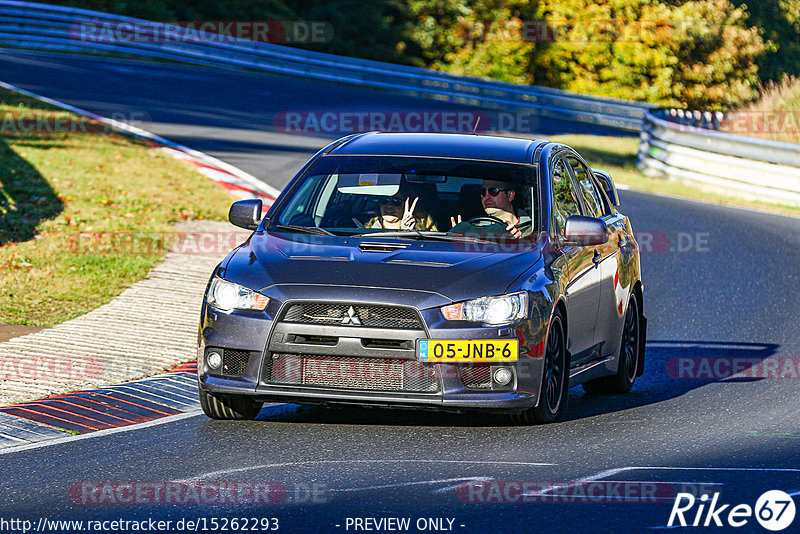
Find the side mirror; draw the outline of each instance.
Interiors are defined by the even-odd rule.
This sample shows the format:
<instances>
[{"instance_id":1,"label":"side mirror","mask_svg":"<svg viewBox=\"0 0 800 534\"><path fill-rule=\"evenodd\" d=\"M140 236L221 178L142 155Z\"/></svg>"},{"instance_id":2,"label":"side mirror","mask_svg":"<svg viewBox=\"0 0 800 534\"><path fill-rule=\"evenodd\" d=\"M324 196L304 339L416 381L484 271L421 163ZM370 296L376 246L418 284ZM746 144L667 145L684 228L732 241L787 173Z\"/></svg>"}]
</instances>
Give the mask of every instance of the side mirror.
<instances>
[{"instance_id":1,"label":"side mirror","mask_svg":"<svg viewBox=\"0 0 800 534\"><path fill-rule=\"evenodd\" d=\"M619 206L619 200L615 184L609 173L605 171L597 169L592 169L593 173L600 183L608 198L612 205L616 207Z\"/></svg>"},{"instance_id":2,"label":"side mirror","mask_svg":"<svg viewBox=\"0 0 800 534\"><path fill-rule=\"evenodd\" d=\"M262 218L262 199L246 199L235 202L230 208L228 217L230 222L234 225L243 228L253 230L257 228Z\"/></svg>"},{"instance_id":3,"label":"side mirror","mask_svg":"<svg viewBox=\"0 0 800 534\"><path fill-rule=\"evenodd\" d=\"M599 245L608 242L609 238L608 228L602 219L580 215L571 215L566 221L564 233L564 237L567 242L583 246Z\"/></svg>"}]
</instances>

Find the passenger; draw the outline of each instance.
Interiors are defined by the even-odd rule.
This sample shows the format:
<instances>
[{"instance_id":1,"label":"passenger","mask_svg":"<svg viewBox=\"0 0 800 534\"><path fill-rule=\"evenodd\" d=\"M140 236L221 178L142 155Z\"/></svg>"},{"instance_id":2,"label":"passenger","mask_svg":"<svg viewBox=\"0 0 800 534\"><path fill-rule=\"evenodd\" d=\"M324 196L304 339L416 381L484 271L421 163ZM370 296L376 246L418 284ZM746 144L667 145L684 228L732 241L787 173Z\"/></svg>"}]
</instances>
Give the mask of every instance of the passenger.
<instances>
[{"instance_id":1,"label":"passenger","mask_svg":"<svg viewBox=\"0 0 800 534\"><path fill-rule=\"evenodd\" d=\"M487 215L501 220L507 224L506 229L512 236L517 239L528 236L532 230L532 218L523 211L516 212L513 202L517 195L517 191L509 187L509 183L489 180L484 180L483 186L481 190L481 203ZM457 218L451 217L452 227L463 221L459 214Z\"/></svg>"},{"instance_id":2,"label":"passenger","mask_svg":"<svg viewBox=\"0 0 800 534\"><path fill-rule=\"evenodd\" d=\"M437 231L437 227L432 217L421 209L416 209L420 197L416 197L411 201L408 189L402 186L393 196L379 198L380 210L381 214L369 220L365 226L370 229L374 228L431 231Z\"/></svg>"}]
</instances>

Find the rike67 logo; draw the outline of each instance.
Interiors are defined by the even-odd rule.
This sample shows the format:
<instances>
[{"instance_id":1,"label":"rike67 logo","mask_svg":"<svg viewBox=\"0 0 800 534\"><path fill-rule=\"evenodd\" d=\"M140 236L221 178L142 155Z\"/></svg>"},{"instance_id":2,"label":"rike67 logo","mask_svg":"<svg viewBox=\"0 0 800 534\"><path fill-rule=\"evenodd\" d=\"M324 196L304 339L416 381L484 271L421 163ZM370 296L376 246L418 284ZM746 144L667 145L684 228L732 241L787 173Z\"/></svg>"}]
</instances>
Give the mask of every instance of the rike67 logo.
<instances>
[{"instance_id":1,"label":"rike67 logo","mask_svg":"<svg viewBox=\"0 0 800 534\"><path fill-rule=\"evenodd\" d=\"M667 526L701 527L718 526L742 527L749 523L753 516L762 527L771 531L781 531L791 525L795 517L796 510L794 501L790 495L780 490L770 490L760 496L753 507L747 504L730 505L718 503L720 494L715 492L710 499L708 494L703 494L699 499L688 493L679 493L675 499Z\"/></svg>"}]
</instances>

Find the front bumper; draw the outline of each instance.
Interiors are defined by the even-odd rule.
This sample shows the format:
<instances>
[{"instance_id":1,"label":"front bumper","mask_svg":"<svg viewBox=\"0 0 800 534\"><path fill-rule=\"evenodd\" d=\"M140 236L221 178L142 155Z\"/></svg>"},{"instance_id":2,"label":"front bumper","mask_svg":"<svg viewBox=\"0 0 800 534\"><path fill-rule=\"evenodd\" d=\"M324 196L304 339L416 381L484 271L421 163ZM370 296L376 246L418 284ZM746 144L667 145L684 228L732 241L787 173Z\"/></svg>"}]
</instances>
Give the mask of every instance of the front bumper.
<instances>
[{"instance_id":1,"label":"front bumper","mask_svg":"<svg viewBox=\"0 0 800 534\"><path fill-rule=\"evenodd\" d=\"M202 311L198 348L198 374L200 387L211 393L245 395L261 401L313 404L356 404L453 410L484 409L513 412L533 407L538 401L543 365L542 353L547 321L537 317L508 327L480 327L449 322L443 319L437 308L419 311L420 328L406 329L287 323L283 321L287 307L273 300L264 312L224 313L213 310L205 302ZM489 379L476 384L475 376L485 374L486 369L474 369L472 364L421 363L416 361L416 344L419 339L507 339L519 339L520 352L519 361L504 365L513 371L513 379L508 386L499 386L490 379L496 365L489 367ZM306 362L306 356L317 362L346 361L360 369L369 361L384 362L394 368L423 368L432 375L431 381L414 391L393 384L385 388L363 381L368 378L383 379L387 377L344 376L339 384L334 373L314 384L286 383L276 377L274 365L283 358ZM237 365L233 374L229 365L213 371L208 365L205 357L209 351L220 349L224 355L237 353Z\"/></svg>"}]
</instances>

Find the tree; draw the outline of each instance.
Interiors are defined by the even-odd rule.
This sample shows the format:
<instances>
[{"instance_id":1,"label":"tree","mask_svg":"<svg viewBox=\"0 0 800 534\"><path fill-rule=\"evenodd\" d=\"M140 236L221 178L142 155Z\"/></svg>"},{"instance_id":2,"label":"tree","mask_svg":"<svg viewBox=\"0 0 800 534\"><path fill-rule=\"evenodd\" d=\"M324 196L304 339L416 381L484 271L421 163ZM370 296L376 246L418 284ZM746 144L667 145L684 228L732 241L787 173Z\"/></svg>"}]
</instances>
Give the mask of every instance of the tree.
<instances>
[{"instance_id":1,"label":"tree","mask_svg":"<svg viewBox=\"0 0 800 534\"><path fill-rule=\"evenodd\" d=\"M537 45L531 55L530 82L581 92L652 102L662 105L707 108L725 108L753 99L757 95L758 69L755 60L766 50L757 28L746 27L746 10L733 6L729 0L699 0L669 3L653 0L544 0L539 3L538 18L552 27L553 41Z\"/></svg>"},{"instance_id":2,"label":"tree","mask_svg":"<svg viewBox=\"0 0 800 534\"><path fill-rule=\"evenodd\" d=\"M738 5L745 5L750 15L749 21L763 30L763 38L768 41L769 47L768 51L758 59L759 71L762 82L781 80L784 75L800 75L800 0L735 0Z\"/></svg>"}]
</instances>

